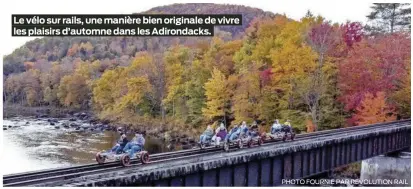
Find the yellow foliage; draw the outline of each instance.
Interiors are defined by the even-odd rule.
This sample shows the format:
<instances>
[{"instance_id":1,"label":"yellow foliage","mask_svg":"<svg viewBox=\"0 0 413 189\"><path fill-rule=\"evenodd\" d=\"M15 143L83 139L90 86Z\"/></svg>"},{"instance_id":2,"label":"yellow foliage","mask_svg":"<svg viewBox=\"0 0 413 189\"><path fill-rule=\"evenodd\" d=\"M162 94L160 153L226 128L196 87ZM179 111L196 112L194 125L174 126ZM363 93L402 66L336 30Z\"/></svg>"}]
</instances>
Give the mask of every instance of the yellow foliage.
<instances>
[{"instance_id":1,"label":"yellow foliage","mask_svg":"<svg viewBox=\"0 0 413 189\"><path fill-rule=\"evenodd\" d=\"M224 75L216 68L215 67L212 73L212 77L205 84L205 94L207 98L206 105L206 107L202 109L203 115L208 118L212 119L216 117L221 117L225 116L228 111L227 106L229 99L229 92L227 86L227 81Z\"/></svg>"}]
</instances>

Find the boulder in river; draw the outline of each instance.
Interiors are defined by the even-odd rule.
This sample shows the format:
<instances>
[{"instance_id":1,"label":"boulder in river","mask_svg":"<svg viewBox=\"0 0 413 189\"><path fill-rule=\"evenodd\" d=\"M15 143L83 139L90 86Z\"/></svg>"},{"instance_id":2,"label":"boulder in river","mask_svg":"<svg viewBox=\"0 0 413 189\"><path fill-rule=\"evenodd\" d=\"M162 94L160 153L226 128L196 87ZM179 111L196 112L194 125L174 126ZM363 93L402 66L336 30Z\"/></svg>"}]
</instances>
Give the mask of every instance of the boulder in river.
<instances>
[{"instance_id":1,"label":"boulder in river","mask_svg":"<svg viewBox=\"0 0 413 189\"><path fill-rule=\"evenodd\" d=\"M3 130L7 130L7 128L5 127L3 127Z\"/></svg>"},{"instance_id":2,"label":"boulder in river","mask_svg":"<svg viewBox=\"0 0 413 189\"><path fill-rule=\"evenodd\" d=\"M43 114L38 117L42 118L47 118L49 116L47 114Z\"/></svg>"},{"instance_id":3,"label":"boulder in river","mask_svg":"<svg viewBox=\"0 0 413 189\"><path fill-rule=\"evenodd\" d=\"M79 117L80 113L74 113L73 116L78 117Z\"/></svg>"},{"instance_id":4,"label":"boulder in river","mask_svg":"<svg viewBox=\"0 0 413 189\"><path fill-rule=\"evenodd\" d=\"M78 127L74 130L80 130L80 127Z\"/></svg>"},{"instance_id":5,"label":"boulder in river","mask_svg":"<svg viewBox=\"0 0 413 189\"><path fill-rule=\"evenodd\" d=\"M27 121L25 124L27 125L31 123Z\"/></svg>"},{"instance_id":6,"label":"boulder in river","mask_svg":"<svg viewBox=\"0 0 413 189\"><path fill-rule=\"evenodd\" d=\"M76 121L76 118L70 118L69 121Z\"/></svg>"},{"instance_id":7,"label":"boulder in river","mask_svg":"<svg viewBox=\"0 0 413 189\"><path fill-rule=\"evenodd\" d=\"M67 124L63 124L61 125L65 128L69 128L69 125Z\"/></svg>"},{"instance_id":8,"label":"boulder in river","mask_svg":"<svg viewBox=\"0 0 413 189\"><path fill-rule=\"evenodd\" d=\"M8 124L8 128L11 128L13 126L9 125Z\"/></svg>"},{"instance_id":9,"label":"boulder in river","mask_svg":"<svg viewBox=\"0 0 413 189\"><path fill-rule=\"evenodd\" d=\"M75 123L70 123L69 126L72 127L78 127L80 125Z\"/></svg>"},{"instance_id":10,"label":"boulder in river","mask_svg":"<svg viewBox=\"0 0 413 189\"><path fill-rule=\"evenodd\" d=\"M50 122L50 126L51 124L52 126L56 124L54 122Z\"/></svg>"},{"instance_id":11,"label":"boulder in river","mask_svg":"<svg viewBox=\"0 0 413 189\"><path fill-rule=\"evenodd\" d=\"M55 126L55 129L59 129L61 127L59 126Z\"/></svg>"}]
</instances>

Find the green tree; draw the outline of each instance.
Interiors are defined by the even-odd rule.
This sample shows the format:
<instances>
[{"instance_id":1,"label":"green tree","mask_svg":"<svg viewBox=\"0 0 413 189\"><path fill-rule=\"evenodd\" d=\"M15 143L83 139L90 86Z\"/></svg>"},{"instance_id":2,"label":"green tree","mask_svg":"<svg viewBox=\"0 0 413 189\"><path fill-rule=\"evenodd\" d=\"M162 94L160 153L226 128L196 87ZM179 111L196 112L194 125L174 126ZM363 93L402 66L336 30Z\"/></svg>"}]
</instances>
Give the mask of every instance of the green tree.
<instances>
[{"instance_id":1,"label":"green tree","mask_svg":"<svg viewBox=\"0 0 413 189\"><path fill-rule=\"evenodd\" d=\"M369 23L365 28L369 33L373 35L386 33L403 32L410 32L411 28L411 12L410 3L375 3L371 6L372 12L366 17L369 19Z\"/></svg>"}]
</instances>

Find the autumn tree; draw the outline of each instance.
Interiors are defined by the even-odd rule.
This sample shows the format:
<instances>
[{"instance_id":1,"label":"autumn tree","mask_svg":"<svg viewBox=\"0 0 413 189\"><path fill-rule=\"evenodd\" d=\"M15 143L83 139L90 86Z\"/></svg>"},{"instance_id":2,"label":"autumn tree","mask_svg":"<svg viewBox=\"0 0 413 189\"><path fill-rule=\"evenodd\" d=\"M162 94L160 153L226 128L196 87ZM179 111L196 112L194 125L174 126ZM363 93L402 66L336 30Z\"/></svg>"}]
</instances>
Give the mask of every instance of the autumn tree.
<instances>
[{"instance_id":1,"label":"autumn tree","mask_svg":"<svg viewBox=\"0 0 413 189\"><path fill-rule=\"evenodd\" d=\"M231 111L228 109L229 97L229 91L227 88L227 80L223 74L215 67L212 73L212 76L205 84L206 107L202 109L203 115L211 120L222 119L226 119L227 114Z\"/></svg>"},{"instance_id":2,"label":"autumn tree","mask_svg":"<svg viewBox=\"0 0 413 189\"><path fill-rule=\"evenodd\" d=\"M261 97L260 80L260 76L257 68L251 67L248 72L242 73L237 77L239 77L232 99L232 110L234 114L235 120L237 123L242 121L246 121L251 122L258 118L258 114L259 108L258 104Z\"/></svg>"},{"instance_id":3,"label":"autumn tree","mask_svg":"<svg viewBox=\"0 0 413 189\"><path fill-rule=\"evenodd\" d=\"M396 105L396 109L399 117L404 118L410 118L411 112L411 83L410 66L407 67L407 72L401 79L398 83L397 86L398 90L391 94L390 97L391 102Z\"/></svg>"},{"instance_id":4,"label":"autumn tree","mask_svg":"<svg viewBox=\"0 0 413 189\"><path fill-rule=\"evenodd\" d=\"M191 65L186 71L188 74L188 79L185 83L185 95L188 99L186 101L186 105L188 109L188 114L187 118L193 126L198 126L198 124L202 122L203 118L202 110L206 105L206 94L205 90L204 85L208 80L211 76L210 71L204 65L202 61L198 60L194 60Z\"/></svg>"},{"instance_id":5,"label":"autumn tree","mask_svg":"<svg viewBox=\"0 0 413 189\"><path fill-rule=\"evenodd\" d=\"M408 64L410 63L410 52L411 48L410 43L410 39L403 35L393 35L389 36L383 36L372 39L366 39L356 44L353 50L349 52L349 55L339 64L338 83L341 93L339 100L345 104L345 111L353 111L361 101L364 94L368 92L374 94L380 91L390 94L398 90L397 84L403 77L407 77Z\"/></svg>"},{"instance_id":6,"label":"autumn tree","mask_svg":"<svg viewBox=\"0 0 413 189\"><path fill-rule=\"evenodd\" d=\"M165 104L173 117L177 116L182 118L187 115L185 103L185 98L184 94L185 90L184 86L185 78L185 68L189 62L189 49L177 46L172 48L166 53L164 58L165 66L166 93L166 97L163 100L163 104Z\"/></svg>"},{"instance_id":7,"label":"autumn tree","mask_svg":"<svg viewBox=\"0 0 413 189\"><path fill-rule=\"evenodd\" d=\"M386 101L385 93L383 92L379 92L375 95L374 95L370 93L366 93L363 98L362 102L360 104L356 109L356 113L354 116L355 123L358 125L362 125L378 123L386 122L395 120L397 118L394 114L394 109L387 104Z\"/></svg>"}]
</instances>

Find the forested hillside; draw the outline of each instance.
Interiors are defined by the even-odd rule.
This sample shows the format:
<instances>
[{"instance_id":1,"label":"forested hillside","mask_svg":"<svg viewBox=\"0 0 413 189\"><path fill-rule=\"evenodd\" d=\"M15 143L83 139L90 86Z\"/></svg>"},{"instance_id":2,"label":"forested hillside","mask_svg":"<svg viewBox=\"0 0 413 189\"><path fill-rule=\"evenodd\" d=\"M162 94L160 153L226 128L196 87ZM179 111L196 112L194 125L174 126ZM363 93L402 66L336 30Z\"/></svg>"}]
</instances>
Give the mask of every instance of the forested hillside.
<instances>
[{"instance_id":1,"label":"forested hillside","mask_svg":"<svg viewBox=\"0 0 413 189\"><path fill-rule=\"evenodd\" d=\"M257 120L268 125L275 119L290 120L297 129L310 132L317 130L381 122L410 117L410 71L411 53L410 34L402 32L382 33L366 36L361 23L355 22L336 24L328 22L328 18L308 14L300 20L292 20L286 17L243 6L207 4L178 4L154 8L147 12L154 13L214 13L219 14L242 13L244 20L243 27L222 27L218 35L213 38L165 37L161 38L107 37L44 38L31 41L4 58L5 92L5 102L27 106L40 106L63 107L78 110L93 110L99 118L122 123L130 123L137 127L141 125L165 125L174 129L196 130L211 122L222 121L230 125L244 120L249 122Z\"/></svg>"}]
</instances>

